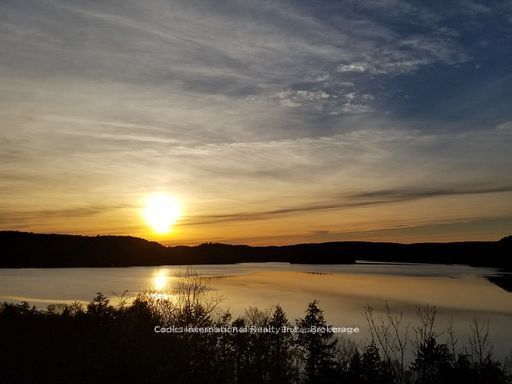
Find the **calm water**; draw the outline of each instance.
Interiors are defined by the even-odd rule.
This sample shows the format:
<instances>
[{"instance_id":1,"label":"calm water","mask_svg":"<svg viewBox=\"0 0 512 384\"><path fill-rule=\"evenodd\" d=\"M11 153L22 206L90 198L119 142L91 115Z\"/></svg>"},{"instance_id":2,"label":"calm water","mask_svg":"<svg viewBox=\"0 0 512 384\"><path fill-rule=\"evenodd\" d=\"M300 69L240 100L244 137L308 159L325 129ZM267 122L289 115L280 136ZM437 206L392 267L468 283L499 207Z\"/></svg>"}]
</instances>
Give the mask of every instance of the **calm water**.
<instances>
[{"instance_id":1,"label":"calm water","mask_svg":"<svg viewBox=\"0 0 512 384\"><path fill-rule=\"evenodd\" d=\"M490 268L475 268L464 266L358 263L354 265L292 265L281 263L263 263L256 264L113 268L35 269L0 269L0 300L13 302L26 301L40 307L53 303L65 303L73 301L88 301L99 291L115 299L115 293L121 293L126 290L132 295L143 290L165 289L171 286L175 276L191 268L206 278L211 291L223 297L222 306L236 314L251 306L265 308L273 304L281 304L291 320L301 316L308 303L314 299L320 300L320 306L325 310L327 319L332 325L359 327L362 332L358 335L347 336L357 340L367 336L365 323L361 315L365 305L370 304L380 311L387 300L393 309L403 312L407 321L414 323L416 304L436 305L439 311L438 329L444 331L449 319L453 319L460 341L464 342L469 335L469 327L473 316L489 321L496 353L501 356L510 350L512 343L512 295L490 282L485 277L498 275L498 271Z\"/></svg>"}]
</instances>

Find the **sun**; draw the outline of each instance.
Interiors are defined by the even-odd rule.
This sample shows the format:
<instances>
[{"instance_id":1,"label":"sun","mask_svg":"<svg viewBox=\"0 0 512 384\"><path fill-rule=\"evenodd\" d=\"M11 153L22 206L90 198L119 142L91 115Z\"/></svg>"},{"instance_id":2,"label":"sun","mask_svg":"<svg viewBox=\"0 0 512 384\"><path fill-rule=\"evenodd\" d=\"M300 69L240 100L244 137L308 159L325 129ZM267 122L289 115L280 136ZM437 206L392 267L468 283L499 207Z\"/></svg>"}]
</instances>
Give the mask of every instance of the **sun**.
<instances>
[{"instance_id":1,"label":"sun","mask_svg":"<svg viewBox=\"0 0 512 384\"><path fill-rule=\"evenodd\" d=\"M181 212L180 205L176 199L166 194L156 194L149 197L143 210L143 215L147 223L153 230L156 234L164 234L169 232L173 224L179 219Z\"/></svg>"}]
</instances>

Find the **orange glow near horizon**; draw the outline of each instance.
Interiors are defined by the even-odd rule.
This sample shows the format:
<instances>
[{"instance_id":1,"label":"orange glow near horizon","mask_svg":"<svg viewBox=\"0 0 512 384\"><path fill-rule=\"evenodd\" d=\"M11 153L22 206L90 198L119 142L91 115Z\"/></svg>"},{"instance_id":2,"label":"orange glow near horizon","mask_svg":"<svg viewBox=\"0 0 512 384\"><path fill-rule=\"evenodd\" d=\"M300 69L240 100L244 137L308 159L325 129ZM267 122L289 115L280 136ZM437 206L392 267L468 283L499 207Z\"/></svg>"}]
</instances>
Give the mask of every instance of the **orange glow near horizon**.
<instances>
[{"instance_id":1,"label":"orange glow near horizon","mask_svg":"<svg viewBox=\"0 0 512 384\"><path fill-rule=\"evenodd\" d=\"M132 236L170 246L212 243L275 245L340 241L435 242L498 240L512 233L512 108L511 58L496 44L476 44L474 40L512 42L512 37L500 32L511 28L512 6L504 12L475 12L470 15L479 26L478 31L467 28L465 8L454 5L449 11L462 17L447 18L433 2L418 2L414 12L393 9L394 2L351 2L336 8L328 0L309 6L279 0L260 7L247 0L221 7L213 0L196 7L185 1L138 1L74 1L57 0L36 2L0 1L0 230L54 234ZM425 28L423 14L437 18L434 26ZM407 19L407 27L397 28L400 18ZM295 26L307 20L306 32ZM439 30L451 32L440 37Z\"/></svg>"}]
</instances>

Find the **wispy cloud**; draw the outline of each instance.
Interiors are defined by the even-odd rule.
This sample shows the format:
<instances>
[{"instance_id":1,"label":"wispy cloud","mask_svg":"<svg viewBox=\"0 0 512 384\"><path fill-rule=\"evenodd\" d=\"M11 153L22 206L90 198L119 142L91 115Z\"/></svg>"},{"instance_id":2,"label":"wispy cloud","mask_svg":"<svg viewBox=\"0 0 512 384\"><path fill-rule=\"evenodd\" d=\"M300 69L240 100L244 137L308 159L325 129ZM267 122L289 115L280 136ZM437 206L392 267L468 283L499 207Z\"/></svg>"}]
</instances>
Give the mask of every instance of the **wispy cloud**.
<instances>
[{"instance_id":1,"label":"wispy cloud","mask_svg":"<svg viewBox=\"0 0 512 384\"><path fill-rule=\"evenodd\" d=\"M495 8L478 1L445 5L392 0L309 3L302 1L255 2L246 0L195 3L158 0L93 2L83 0L7 1L0 4L0 189L3 201L0 210L4 223L21 224L40 218L39 222L75 217L85 231L95 215L106 215L102 228L137 228L138 217L128 224L119 211L136 210L145 194L162 189L183 197L188 207L183 224L214 224L280 218L326 214L341 209L365 211L374 205L421 204L420 200L456 196L484 201L490 193L510 184L511 98L510 58L505 57L501 48L511 41L510 7L499 1ZM492 212L509 211L507 191L502 191ZM466 209L482 214L472 199ZM333 234L341 224L330 216ZM382 221L366 219L365 225L382 225Z\"/></svg>"},{"instance_id":2,"label":"wispy cloud","mask_svg":"<svg viewBox=\"0 0 512 384\"><path fill-rule=\"evenodd\" d=\"M392 204L420 199L448 196L490 194L512 192L512 185L490 188L480 187L472 187L463 186L458 188L446 189L441 188L437 189L431 189L393 190L364 192L350 195L344 194L334 197L329 200L319 201L301 205L291 206L273 210L254 212L243 212L203 216L191 217L184 221L182 225L201 225L214 224L226 222L238 222L243 221L266 220L285 215L327 210L341 210L347 208L362 207L376 205Z\"/></svg>"},{"instance_id":3,"label":"wispy cloud","mask_svg":"<svg viewBox=\"0 0 512 384\"><path fill-rule=\"evenodd\" d=\"M436 197L440 196L463 195L485 194L490 193L512 192L512 185L504 185L506 186L488 187L472 187L462 186L450 188L429 188L423 189L387 190L374 191L359 193L351 196L352 198L361 199L373 198L374 199L384 199L390 202Z\"/></svg>"},{"instance_id":4,"label":"wispy cloud","mask_svg":"<svg viewBox=\"0 0 512 384\"><path fill-rule=\"evenodd\" d=\"M106 213L112 214L116 210L129 208L130 207L123 204L105 205L97 204L99 205L82 206L60 209L51 209L27 211L13 211L3 210L10 219L3 221L6 223L13 220L13 218L18 221L27 222L29 223L42 218L48 219L61 218L75 218L79 219L88 216L93 216Z\"/></svg>"}]
</instances>

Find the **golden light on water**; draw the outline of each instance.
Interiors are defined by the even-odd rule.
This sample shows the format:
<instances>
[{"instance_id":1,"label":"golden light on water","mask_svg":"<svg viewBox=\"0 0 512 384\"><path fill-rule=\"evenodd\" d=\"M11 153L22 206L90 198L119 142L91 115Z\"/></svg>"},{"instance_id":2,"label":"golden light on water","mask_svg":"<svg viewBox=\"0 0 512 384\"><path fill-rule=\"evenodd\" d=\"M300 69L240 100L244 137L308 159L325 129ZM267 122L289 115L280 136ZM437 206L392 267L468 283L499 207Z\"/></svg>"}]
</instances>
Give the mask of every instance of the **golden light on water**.
<instances>
[{"instance_id":1,"label":"golden light on water","mask_svg":"<svg viewBox=\"0 0 512 384\"><path fill-rule=\"evenodd\" d=\"M169 284L169 277L164 270L160 270L154 275L153 280L153 288L157 291L161 291L167 289Z\"/></svg>"},{"instance_id":2,"label":"golden light on water","mask_svg":"<svg viewBox=\"0 0 512 384\"><path fill-rule=\"evenodd\" d=\"M144 208L143 215L148 225L152 228L155 233L160 234L168 233L179 218L181 213L181 207L177 200L166 194L157 194L149 197Z\"/></svg>"}]
</instances>

